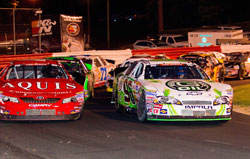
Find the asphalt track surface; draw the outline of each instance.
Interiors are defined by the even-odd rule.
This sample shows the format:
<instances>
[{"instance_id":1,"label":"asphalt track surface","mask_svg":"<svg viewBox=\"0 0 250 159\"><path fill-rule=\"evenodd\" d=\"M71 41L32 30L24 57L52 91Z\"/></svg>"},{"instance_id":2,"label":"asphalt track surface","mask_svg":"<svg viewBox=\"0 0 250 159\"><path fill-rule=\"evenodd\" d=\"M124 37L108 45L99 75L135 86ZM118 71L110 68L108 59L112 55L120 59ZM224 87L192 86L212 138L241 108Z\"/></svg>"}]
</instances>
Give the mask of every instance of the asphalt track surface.
<instances>
[{"instance_id":1,"label":"asphalt track surface","mask_svg":"<svg viewBox=\"0 0 250 159\"><path fill-rule=\"evenodd\" d=\"M96 97L87 103L85 111L81 120L75 121L46 121L26 122L0 121L0 158L3 159L157 159L250 159L250 116L237 113L233 113L233 119L227 123L215 122L155 122L139 123L135 114L117 114L110 103L110 94L104 92L104 89L101 88L96 90ZM235 86L241 85L242 83L250 83L250 80L237 81L233 81L228 82Z\"/></svg>"}]
</instances>

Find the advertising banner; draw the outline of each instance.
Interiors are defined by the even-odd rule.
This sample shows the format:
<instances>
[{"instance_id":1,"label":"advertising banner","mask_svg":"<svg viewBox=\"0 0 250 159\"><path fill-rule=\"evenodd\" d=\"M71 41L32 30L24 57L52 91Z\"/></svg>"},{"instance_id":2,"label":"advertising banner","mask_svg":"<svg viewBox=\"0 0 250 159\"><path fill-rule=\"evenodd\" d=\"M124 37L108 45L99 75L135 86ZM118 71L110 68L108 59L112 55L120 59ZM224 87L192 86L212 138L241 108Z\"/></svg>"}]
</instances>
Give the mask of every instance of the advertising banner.
<instances>
[{"instance_id":1,"label":"advertising banner","mask_svg":"<svg viewBox=\"0 0 250 159\"><path fill-rule=\"evenodd\" d=\"M39 36L42 36L41 37L41 51L42 53L55 52L61 52L61 45L60 26L60 16L58 15L42 15L40 20L40 22L38 17L35 18L37 19L33 19L32 22L31 27L32 25L32 36L30 39L30 48L32 53L39 53Z\"/></svg>"},{"instance_id":2,"label":"advertising banner","mask_svg":"<svg viewBox=\"0 0 250 159\"><path fill-rule=\"evenodd\" d=\"M80 51L84 51L84 43L83 34L83 30L82 25L83 27L83 21L82 16L74 16L60 15L61 23L61 38L62 44L61 49L62 47L62 52L69 52Z\"/></svg>"}]
</instances>

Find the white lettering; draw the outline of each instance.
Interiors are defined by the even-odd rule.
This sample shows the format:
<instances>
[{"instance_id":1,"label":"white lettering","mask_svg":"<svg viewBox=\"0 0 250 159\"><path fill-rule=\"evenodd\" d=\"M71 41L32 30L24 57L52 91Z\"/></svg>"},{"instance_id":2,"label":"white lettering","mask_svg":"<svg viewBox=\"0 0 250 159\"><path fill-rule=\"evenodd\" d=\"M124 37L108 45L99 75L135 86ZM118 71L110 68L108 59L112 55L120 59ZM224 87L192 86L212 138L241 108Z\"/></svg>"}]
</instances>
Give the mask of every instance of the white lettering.
<instances>
[{"instance_id":1,"label":"white lettering","mask_svg":"<svg viewBox=\"0 0 250 159\"><path fill-rule=\"evenodd\" d=\"M18 86L26 90L31 90L28 88L32 87L32 84L29 82L21 82L17 84L19 85ZM26 83L28 85L26 87L22 85L24 84L22 83Z\"/></svg>"},{"instance_id":2,"label":"white lettering","mask_svg":"<svg viewBox=\"0 0 250 159\"><path fill-rule=\"evenodd\" d=\"M16 88L12 85L13 84L8 83L4 84L2 88L6 88L4 87L8 86L12 88Z\"/></svg>"},{"instance_id":3,"label":"white lettering","mask_svg":"<svg viewBox=\"0 0 250 159\"><path fill-rule=\"evenodd\" d=\"M37 88L42 90L45 89L49 88L48 87L48 82L43 82L45 83L45 87L43 88L41 86L41 82L37 82Z\"/></svg>"},{"instance_id":4,"label":"white lettering","mask_svg":"<svg viewBox=\"0 0 250 159\"><path fill-rule=\"evenodd\" d=\"M66 85L67 90L68 89L75 89L76 87L74 84L68 83Z\"/></svg>"},{"instance_id":5,"label":"white lettering","mask_svg":"<svg viewBox=\"0 0 250 159\"><path fill-rule=\"evenodd\" d=\"M55 85L56 83L56 89L62 89L60 87L60 83L56 82Z\"/></svg>"}]
</instances>

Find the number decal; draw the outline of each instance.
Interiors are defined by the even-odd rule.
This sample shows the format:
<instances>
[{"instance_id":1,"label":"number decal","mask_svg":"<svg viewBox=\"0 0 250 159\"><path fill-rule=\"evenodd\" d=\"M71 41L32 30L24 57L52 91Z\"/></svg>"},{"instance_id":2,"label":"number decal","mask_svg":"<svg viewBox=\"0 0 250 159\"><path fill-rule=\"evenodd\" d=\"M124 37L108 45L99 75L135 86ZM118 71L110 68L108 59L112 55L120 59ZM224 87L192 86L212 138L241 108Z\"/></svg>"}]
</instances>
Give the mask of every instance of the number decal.
<instances>
[{"instance_id":1,"label":"number decal","mask_svg":"<svg viewBox=\"0 0 250 159\"><path fill-rule=\"evenodd\" d=\"M107 71L105 67L104 68L100 68L101 72L101 81L106 80L107 75Z\"/></svg>"},{"instance_id":2,"label":"number decal","mask_svg":"<svg viewBox=\"0 0 250 159\"><path fill-rule=\"evenodd\" d=\"M133 104L135 104L135 100L132 93L132 81L127 79L124 81L124 86L123 87L124 89L123 90L125 95L124 96L124 100L126 103L130 103L131 102Z\"/></svg>"}]
</instances>

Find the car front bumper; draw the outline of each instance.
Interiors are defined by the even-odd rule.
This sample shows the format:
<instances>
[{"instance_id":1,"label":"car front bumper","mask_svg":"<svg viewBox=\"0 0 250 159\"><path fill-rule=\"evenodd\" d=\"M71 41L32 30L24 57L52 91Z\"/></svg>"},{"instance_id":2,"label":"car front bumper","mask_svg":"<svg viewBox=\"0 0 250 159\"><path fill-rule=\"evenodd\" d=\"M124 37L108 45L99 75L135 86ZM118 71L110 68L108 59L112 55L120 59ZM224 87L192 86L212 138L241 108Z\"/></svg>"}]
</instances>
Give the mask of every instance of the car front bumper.
<instances>
[{"instance_id":1,"label":"car front bumper","mask_svg":"<svg viewBox=\"0 0 250 159\"><path fill-rule=\"evenodd\" d=\"M63 115L12 115L0 114L0 120L14 120L25 121L38 120L36 121L41 120L73 120L78 116L80 112L79 113Z\"/></svg>"},{"instance_id":2,"label":"car front bumper","mask_svg":"<svg viewBox=\"0 0 250 159\"><path fill-rule=\"evenodd\" d=\"M232 119L231 115L227 115L213 116L171 116L155 115L151 115L149 116L148 114L147 119L148 120L165 121L213 121L226 120L230 120Z\"/></svg>"}]
</instances>

